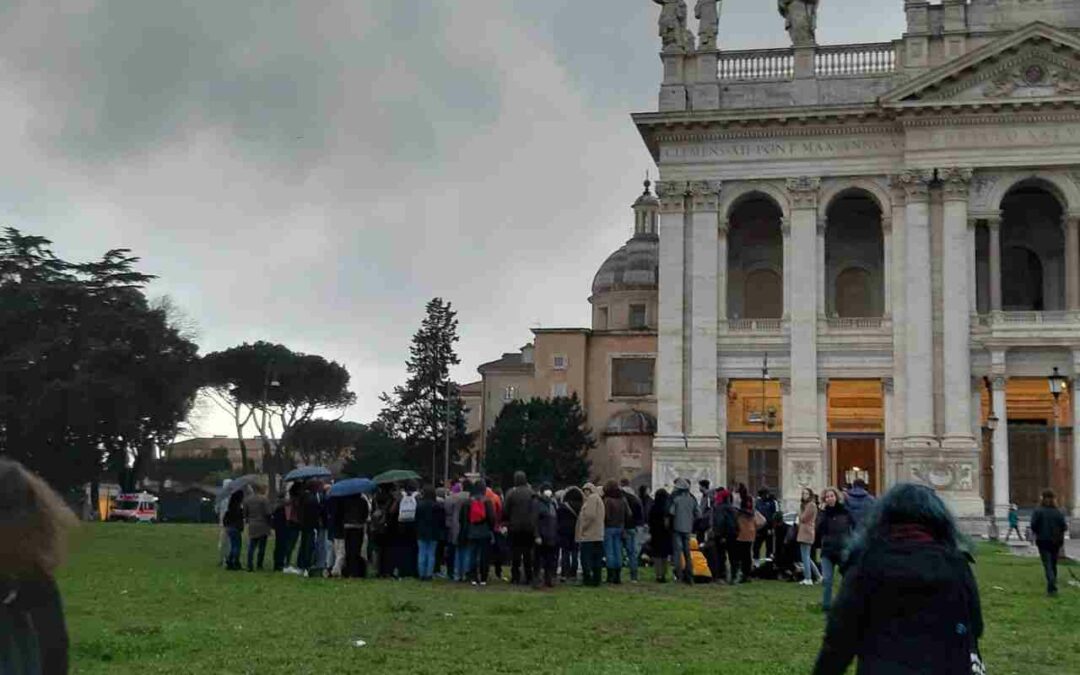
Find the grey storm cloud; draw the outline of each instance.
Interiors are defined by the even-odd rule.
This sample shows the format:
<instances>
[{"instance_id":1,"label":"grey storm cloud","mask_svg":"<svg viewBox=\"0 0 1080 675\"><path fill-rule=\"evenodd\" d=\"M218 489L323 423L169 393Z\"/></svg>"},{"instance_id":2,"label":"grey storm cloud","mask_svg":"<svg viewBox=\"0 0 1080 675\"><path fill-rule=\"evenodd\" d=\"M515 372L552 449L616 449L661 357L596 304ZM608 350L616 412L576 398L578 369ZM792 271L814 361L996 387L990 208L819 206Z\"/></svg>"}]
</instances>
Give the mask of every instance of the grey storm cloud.
<instances>
[{"instance_id":1,"label":"grey storm cloud","mask_svg":"<svg viewBox=\"0 0 1080 675\"><path fill-rule=\"evenodd\" d=\"M429 297L444 296L460 310L462 366L454 373L461 382L476 378L475 366L529 340L531 325L583 325L588 319L587 295L594 270L631 234L630 206L651 163L628 113L654 108L660 73L655 4L646 0L229 0L10 0L0 5L0 148L0 223L50 237L62 255L87 259L119 245L133 249L148 272L158 275L150 293L167 294L196 322L203 352L263 338L336 359L349 367L360 400L348 417L369 420L378 410L378 394L403 380L408 343ZM827 41L876 41L899 35L903 14L900 0L824 0L820 32ZM787 39L773 2L725 0L720 42L727 48L779 46ZM230 431L212 417L203 431Z\"/></svg>"}]
</instances>

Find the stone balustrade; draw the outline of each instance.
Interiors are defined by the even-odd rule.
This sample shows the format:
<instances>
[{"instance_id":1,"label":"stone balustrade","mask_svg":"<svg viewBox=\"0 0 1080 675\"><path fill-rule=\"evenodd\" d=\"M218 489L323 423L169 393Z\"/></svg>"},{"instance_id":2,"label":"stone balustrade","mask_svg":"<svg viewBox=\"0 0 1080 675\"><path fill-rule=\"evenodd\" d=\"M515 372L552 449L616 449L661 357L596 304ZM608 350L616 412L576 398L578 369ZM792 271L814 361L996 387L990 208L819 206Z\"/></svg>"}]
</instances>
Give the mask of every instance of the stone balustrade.
<instances>
[{"instance_id":1,"label":"stone balustrade","mask_svg":"<svg viewBox=\"0 0 1080 675\"><path fill-rule=\"evenodd\" d=\"M826 326L829 330L852 331L881 330L889 327L889 322L883 317L828 317L826 320Z\"/></svg>"},{"instance_id":2,"label":"stone balustrade","mask_svg":"<svg viewBox=\"0 0 1080 675\"><path fill-rule=\"evenodd\" d=\"M897 55L893 42L862 44L826 46L816 48L814 63L816 77L821 78L875 75L891 75L896 71Z\"/></svg>"},{"instance_id":3,"label":"stone balustrade","mask_svg":"<svg viewBox=\"0 0 1080 675\"><path fill-rule=\"evenodd\" d=\"M727 82L738 81L786 80L794 78L794 50L790 48L784 49L773 49L720 52L718 60L718 80Z\"/></svg>"},{"instance_id":4,"label":"stone balustrade","mask_svg":"<svg viewBox=\"0 0 1080 675\"><path fill-rule=\"evenodd\" d=\"M978 327L991 328L997 326L1024 326L1047 325L1080 325L1080 311L997 311L978 315L977 323Z\"/></svg>"},{"instance_id":5,"label":"stone balustrade","mask_svg":"<svg viewBox=\"0 0 1080 675\"><path fill-rule=\"evenodd\" d=\"M721 331L745 333L760 333L773 334L783 332L785 323L783 319L779 318L758 318L756 319L732 319L722 322Z\"/></svg>"}]
</instances>

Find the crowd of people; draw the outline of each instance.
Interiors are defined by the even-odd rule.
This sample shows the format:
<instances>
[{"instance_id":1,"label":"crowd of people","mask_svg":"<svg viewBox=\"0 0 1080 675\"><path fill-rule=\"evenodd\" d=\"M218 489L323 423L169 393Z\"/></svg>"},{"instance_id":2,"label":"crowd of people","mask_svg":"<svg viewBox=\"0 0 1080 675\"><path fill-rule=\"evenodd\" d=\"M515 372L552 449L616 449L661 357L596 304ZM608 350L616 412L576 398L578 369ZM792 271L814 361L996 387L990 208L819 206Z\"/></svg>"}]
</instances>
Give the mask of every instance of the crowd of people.
<instances>
[{"instance_id":1,"label":"crowd of people","mask_svg":"<svg viewBox=\"0 0 1080 675\"><path fill-rule=\"evenodd\" d=\"M520 471L506 493L486 481L462 478L447 487L420 486L414 481L379 486L375 493L330 498L330 483L320 479L292 483L273 503L257 488L233 492L222 514L222 564L229 570L242 570L242 533L247 530L246 570L264 569L268 537L273 534L272 570L307 576L445 579L485 586L491 579L541 587L576 581L592 586L608 583L639 582L642 565L650 566L657 582L746 584L755 578L797 580L806 585L824 581L823 607L830 606L835 572L861 519L875 501L861 480L843 490L828 487L820 497L806 488L797 514L787 519L778 500L767 487L752 495L743 483L714 489L707 480L700 481L695 495L688 480L677 479L673 490L633 489L627 480L567 487L556 492L549 483L533 487Z\"/></svg>"}]
</instances>

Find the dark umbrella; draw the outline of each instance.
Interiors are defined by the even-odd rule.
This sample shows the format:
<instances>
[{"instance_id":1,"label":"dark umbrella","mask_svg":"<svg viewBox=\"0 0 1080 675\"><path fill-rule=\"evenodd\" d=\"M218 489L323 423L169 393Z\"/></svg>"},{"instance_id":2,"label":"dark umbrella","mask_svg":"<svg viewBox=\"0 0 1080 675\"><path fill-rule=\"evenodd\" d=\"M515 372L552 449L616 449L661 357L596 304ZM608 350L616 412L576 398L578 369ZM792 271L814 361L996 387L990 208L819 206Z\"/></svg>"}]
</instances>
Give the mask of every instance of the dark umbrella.
<instances>
[{"instance_id":1,"label":"dark umbrella","mask_svg":"<svg viewBox=\"0 0 1080 675\"><path fill-rule=\"evenodd\" d=\"M234 493L245 489L256 482L258 477L254 474L250 474L231 480L228 485L220 490L217 497L217 503L219 506L225 503Z\"/></svg>"},{"instance_id":2,"label":"dark umbrella","mask_svg":"<svg viewBox=\"0 0 1080 675\"><path fill-rule=\"evenodd\" d=\"M374 482L381 485L382 484L401 482L409 480L420 480L420 476L416 472L409 470L389 470L374 477Z\"/></svg>"},{"instance_id":3,"label":"dark umbrella","mask_svg":"<svg viewBox=\"0 0 1080 675\"><path fill-rule=\"evenodd\" d=\"M370 479L366 478L352 478L335 483L331 489L329 495L331 497L346 497L364 493L373 493L377 488L376 483Z\"/></svg>"},{"instance_id":4,"label":"dark umbrella","mask_svg":"<svg viewBox=\"0 0 1080 675\"><path fill-rule=\"evenodd\" d=\"M284 480L286 482L306 480L310 479L331 477L332 473L328 468L317 466L308 466L304 467L299 467L291 471L285 475Z\"/></svg>"}]
</instances>

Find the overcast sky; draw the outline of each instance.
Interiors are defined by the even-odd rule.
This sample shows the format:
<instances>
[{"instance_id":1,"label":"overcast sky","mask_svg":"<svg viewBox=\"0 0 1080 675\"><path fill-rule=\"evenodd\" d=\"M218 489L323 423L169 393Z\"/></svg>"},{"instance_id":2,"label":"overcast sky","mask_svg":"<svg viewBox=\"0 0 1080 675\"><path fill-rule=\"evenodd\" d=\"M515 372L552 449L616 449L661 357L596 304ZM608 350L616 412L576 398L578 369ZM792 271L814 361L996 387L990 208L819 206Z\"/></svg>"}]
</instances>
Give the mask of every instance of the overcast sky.
<instances>
[{"instance_id":1,"label":"overcast sky","mask_svg":"<svg viewBox=\"0 0 1080 675\"><path fill-rule=\"evenodd\" d=\"M631 235L631 205L646 170L656 172L628 114L654 109L660 74L656 4L645 0L6 0L0 6L0 134L0 223L52 238L60 255L90 259L113 247L129 247L142 258L141 270L157 275L149 294L171 296L196 325L202 353L261 338L339 361L348 368L359 401L346 418L368 422L378 411L378 394L403 381L408 343L431 296L448 298L459 311L462 365L453 373L461 383L477 379L476 366L529 341L531 326L587 326L589 284L599 264ZM818 37L822 44L890 40L902 32L902 0L822 0ZM722 11L721 48L784 47L788 40L773 0L725 0ZM202 433L232 433L228 420L206 413L199 422Z\"/></svg>"}]
</instances>

